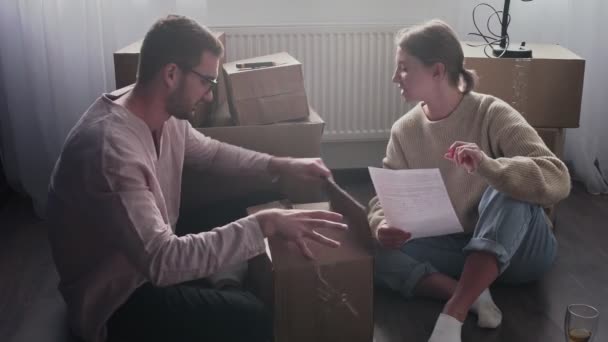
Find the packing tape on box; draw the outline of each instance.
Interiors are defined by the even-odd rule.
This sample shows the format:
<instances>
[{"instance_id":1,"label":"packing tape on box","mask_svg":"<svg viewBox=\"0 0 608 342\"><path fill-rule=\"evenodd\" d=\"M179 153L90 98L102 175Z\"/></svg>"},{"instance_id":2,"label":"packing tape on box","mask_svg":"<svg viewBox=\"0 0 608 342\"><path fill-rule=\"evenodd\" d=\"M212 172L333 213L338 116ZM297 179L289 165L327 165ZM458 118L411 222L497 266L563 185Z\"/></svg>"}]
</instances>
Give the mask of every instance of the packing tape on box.
<instances>
[{"instance_id":1,"label":"packing tape on box","mask_svg":"<svg viewBox=\"0 0 608 342\"><path fill-rule=\"evenodd\" d=\"M345 307L354 317L360 317L358 312L348 298L348 294L337 289L328 282L322 273L321 266L314 260L314 267L319 285L317 288L317 294L324 306L324 310L327 314L337 308Z\"/></svg>"},{"instance_id":2,"label":"packing tape on box","mask_svg":"<svg viewBox=\"0 0 608 342\"><path fill-rule=\"evenodd\" d=\"M513 98L511 106L517 110L524 116L526 111L529 93L528 89L531 70L532 61L528 59L518 59L514 65L513 72Z\"/></svg>"}]
</instances>

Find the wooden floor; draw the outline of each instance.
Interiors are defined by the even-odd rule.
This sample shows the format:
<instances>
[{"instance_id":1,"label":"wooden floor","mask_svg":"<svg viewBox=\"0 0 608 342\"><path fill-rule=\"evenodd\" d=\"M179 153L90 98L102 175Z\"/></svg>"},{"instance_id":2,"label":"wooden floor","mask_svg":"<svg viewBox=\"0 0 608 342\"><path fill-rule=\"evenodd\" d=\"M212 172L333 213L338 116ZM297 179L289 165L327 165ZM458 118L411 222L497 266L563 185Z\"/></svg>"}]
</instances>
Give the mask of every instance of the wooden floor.
<instances>
[{"instance_id":1,"label":"wooden floor","mask_svg":"<svg viewBox=\"0 0 608 342\"><path fill-rule=\"evenodd\" d=\"M503 312L503 325L496 330L483 330L476 327L473 315L464 324L463 341L548 342L564 341L563 332L563 322L566 306L571 303L586 303L596 306L602 313L596 342L608 340L608 233L608 198L589 195L577 185L569 198L558 206L556 233L560 246L558 257L553 269L538 283L515 287L497 287L492 289L495 300ZM0 341L73 341L68 337L65 319L65 307L56 289L58 279L51 257L44 223L34 218L31 207L26 200L14 198L0 209ZM377 291L375 301L375 342L402 341L427 341L442 306L441 302L424 299L405 301L396 294ZM368 178L357 173L342 175L337 179L350 192L362 202L367 202L374 192Z\"/></svg>"}]
</instances>

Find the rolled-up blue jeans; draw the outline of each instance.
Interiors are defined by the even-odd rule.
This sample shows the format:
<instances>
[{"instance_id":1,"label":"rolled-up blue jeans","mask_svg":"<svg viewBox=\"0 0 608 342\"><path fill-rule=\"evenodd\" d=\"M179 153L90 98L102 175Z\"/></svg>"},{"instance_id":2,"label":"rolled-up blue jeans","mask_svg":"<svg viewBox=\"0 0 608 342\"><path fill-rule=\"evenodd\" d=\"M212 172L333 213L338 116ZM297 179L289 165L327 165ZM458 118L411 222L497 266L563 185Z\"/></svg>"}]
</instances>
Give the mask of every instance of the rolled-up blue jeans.
<instances>
[{"instance_id":1,"label":"rolled-up blue jeans","mask_svg":"<svg viewBox=\"0 0 608 342\"><path fill-rule=\"evenodd\" d=\"M439 272L457 279L462 272L467 255L472 252L485 252L496 256L500 274L497 281L508 283L523 283L536 280L551 266L556 256L557 243L542 206L516 200L488 186L479 203L479 219L472 235L464 233L416 239L407 242L400 249L389 249L377 246L375 264L375 284L379 287L384 287L397 291L406 297L411 297L416 286L421 279L430 274Z\"/></svg>"}]
</instances>

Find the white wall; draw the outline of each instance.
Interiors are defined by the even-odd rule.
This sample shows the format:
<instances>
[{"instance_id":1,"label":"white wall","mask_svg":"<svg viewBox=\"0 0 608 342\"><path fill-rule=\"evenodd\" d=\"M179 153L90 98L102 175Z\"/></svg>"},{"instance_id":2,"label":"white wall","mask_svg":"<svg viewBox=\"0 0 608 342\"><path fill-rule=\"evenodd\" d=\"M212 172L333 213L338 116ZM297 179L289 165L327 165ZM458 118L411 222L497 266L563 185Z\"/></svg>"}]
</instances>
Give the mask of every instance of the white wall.
<instances>
[{"instance_id":1,"label":"white wall","mask_svg":"<svg viewBox=\"0 0 608 342\"><path fill-rule=\"evenodd\" d=\"M417 22L425 18L436 17L449 18L458 6L459 0L450 1L442 0L415 1L409 0L380 0L376 1L364 0L310 0L306 1L298 0L207 0L207 20L209 26L237 26L260 25L316 24L357 23L408 23Z\"/></svg>"},{"instance_id":2,"label":"white wall","mask_svg":"<svg viewBox=\"0 0 608 342\"><path fill-rule=\"evenodd\" d=\"M434 18L444 19L457 30L462 39L466 38L466 33L474 31L471 15L473 8L481 2L489 3L498 10L503 10L504 0L429 0L425 1L413 0L311 0L307 1L295 0L206 0L206 13L200 16L194 15L209 26L256 26L326 24L411 24ZM568 16L569 0L536 0L529 2L511 0L511 9L512 21L510 33L514 41L528 41L552 43L565 40L568 35L567 25L563 22ZM481 7L478 13L480 23L484 26L490 11ZM497 32L501 31L495 26Z\"/></svg>"}]
</instances>

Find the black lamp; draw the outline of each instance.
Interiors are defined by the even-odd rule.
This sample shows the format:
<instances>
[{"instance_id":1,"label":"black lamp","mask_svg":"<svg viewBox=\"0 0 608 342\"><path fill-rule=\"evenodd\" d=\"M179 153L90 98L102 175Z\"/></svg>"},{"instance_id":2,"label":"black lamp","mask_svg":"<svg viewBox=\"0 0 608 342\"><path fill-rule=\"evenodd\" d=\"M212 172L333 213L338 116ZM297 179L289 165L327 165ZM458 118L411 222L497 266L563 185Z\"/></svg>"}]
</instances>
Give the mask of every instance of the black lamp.
<instances>
[{"instance_id":1,"label":"black lamp","mask_svg":"<svg viewBox=\"0 0 608 342\"><path fill-rule=\"evenodd\" d=\"M526 47L523 41L520 46L516 47L511 47L507 45L508 39L507 29L510 22L509 15L510 0L505 0L504 7L502 14L501 30L501 34L500 43L498 47L492 45L494 56L504 58L532 58L532 50ZM532 0L521 0L527 2Z\"/></svg>"}]
</instances>

